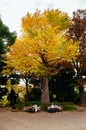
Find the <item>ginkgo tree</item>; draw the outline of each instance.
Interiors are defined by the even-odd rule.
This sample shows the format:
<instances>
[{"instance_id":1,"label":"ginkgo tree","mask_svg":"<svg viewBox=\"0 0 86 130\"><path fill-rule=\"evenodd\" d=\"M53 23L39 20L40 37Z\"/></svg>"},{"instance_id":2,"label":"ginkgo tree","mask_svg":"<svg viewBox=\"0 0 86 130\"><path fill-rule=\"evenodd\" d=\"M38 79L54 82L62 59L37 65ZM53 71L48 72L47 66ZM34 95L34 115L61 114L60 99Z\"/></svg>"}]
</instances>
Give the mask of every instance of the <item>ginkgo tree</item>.
<instances>
[{"instance_id":1,"label":"ginkgo tree","mask_svg":"<svg viewBox=\"0 0 86 130\"><path fill-rule=\"evenodd\" d=\"M71 21L67 13L62 12L57 9L58 10L51 10L47 9L49 10L45 10L42 12L38 10L36 10L33 14L29 13L27 13L25 17L22 18L22 31L21 29L22 34L21 34L20 38L17 38L14 44L10 48L9 54L8 52L6 55L8 68L10 66L14 68L14 71L18 72L28 77L28 75L33 75L37 77L41 77L42 81L42 88L41 102L48 102L50 101L49 96L48 77L53 75L57 73L58 72L57 67L58 64L64 61L71 61L72 59L75 60L77 55L78 55L78 51L77 51L79 43L72 40L68 40L66 34L68 28L71 23Z\"/></svg>"}]
</instances>

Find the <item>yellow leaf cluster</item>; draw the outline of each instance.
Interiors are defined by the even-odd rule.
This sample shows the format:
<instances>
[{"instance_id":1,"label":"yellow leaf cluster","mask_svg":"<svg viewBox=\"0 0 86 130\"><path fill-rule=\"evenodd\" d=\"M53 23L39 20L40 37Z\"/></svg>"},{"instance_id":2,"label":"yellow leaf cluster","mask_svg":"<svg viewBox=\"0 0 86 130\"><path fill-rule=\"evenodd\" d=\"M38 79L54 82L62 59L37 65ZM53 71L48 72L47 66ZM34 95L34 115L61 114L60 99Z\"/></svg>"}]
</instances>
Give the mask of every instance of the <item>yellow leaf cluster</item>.
<instances>
[{"instance_id":1,"label":"yellow leaf cluster","mask_svg":"<svg viewBox=\"0 0 86 130\"><path fill-rule=\"evenodd\" d=\"M15 41L14 45L11 46L9 55L7 55L8 58L10 62L9 63L10 65L15 67L15 70L19 71L25 73L23 72L30 73L28 74L34 73L37 75L48 75L48 74L56 72L55 68L54 68L57 64L63 60L67 60L69 61L74 58L78 55L77 48L78 50L78 44L80 43L75 43L71 40L68 41L66 37L66 31L71 22L70 19L67 14L62 12L58 10L44 10L44 12L42 13L38 10L36 10L36 12L32 14L28 13L26 15L23 19L22 17L22 29L23 31L21 37Z\"/></svg>"}]
</instances>

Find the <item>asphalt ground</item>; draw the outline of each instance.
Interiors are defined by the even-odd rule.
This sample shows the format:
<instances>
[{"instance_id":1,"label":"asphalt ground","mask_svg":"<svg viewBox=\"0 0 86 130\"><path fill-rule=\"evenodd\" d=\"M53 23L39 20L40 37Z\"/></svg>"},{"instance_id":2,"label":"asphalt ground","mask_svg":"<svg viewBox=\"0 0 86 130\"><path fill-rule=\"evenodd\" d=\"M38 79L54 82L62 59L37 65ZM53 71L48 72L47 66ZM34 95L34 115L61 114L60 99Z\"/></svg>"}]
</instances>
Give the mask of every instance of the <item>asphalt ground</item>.
<instances>
[{"instance_id":1,"label":"asphalt ground","mask_svg":"<svg viewBox=\"0 0 86 130\"><path fill-rule=\"evenodd\" d=\"M81 112L73 111L69 111L63 112L65 111L58 113L60 112L55 113L41 112L36 113L20 112L13 112L9 110L4 110L0 109L0 130L86 130L86 111Z\"/></svg>"}]
</instances>

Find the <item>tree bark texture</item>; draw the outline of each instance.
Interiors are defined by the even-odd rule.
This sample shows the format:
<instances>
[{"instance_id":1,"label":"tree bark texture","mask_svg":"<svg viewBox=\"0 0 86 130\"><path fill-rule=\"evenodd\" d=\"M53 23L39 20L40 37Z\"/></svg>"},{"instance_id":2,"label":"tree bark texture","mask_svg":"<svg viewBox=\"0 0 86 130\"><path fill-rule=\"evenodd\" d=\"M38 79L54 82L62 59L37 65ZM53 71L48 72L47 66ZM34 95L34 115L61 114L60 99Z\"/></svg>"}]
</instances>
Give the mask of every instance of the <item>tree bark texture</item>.
<instances>
[{"instance_id":1,"label":"tree bark texture","mask_svg":"<svg viewBox=\"0 0 86 130\"><path fill-rule=\"evenodd\" d=\"M26 79L26 91L25 102L26 104L29 100L29 96L28 87L28 79Z\"/></svg>"},{"instance_id":2,"label":"tree bark texture","mask_svg":"<svg viewBox=\"0 0 86 130\"><path fill-rule=\"evenodd\" d=\"M84 97L84 87L82 86L80 86L79 89L80 100L80 104L83 105L84 105L85 102Z\"/></svg>"},{"instance_id":3,"label":"tree bark texture","mask_svg":"<svg viewBox=\"0 0 86 130\"><path fill-rule=\"evenodd\" d=\"M45 77L43 77L42 92L41 99L41 103L48 102L50 102L49 93L48 78L47 76Z\"/></svg>"}]
</instances>

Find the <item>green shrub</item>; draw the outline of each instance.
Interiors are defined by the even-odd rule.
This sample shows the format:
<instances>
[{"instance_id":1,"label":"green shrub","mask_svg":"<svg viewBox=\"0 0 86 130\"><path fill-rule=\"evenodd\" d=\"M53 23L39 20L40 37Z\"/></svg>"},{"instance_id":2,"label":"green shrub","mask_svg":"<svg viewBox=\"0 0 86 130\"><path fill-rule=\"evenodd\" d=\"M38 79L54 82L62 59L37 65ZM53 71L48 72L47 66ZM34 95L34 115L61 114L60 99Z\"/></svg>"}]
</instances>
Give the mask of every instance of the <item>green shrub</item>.
<instances>
[{"instance_id":1,"label":"green shrub","mask_svg":"<svg viewBox=\"0 0 86 130\"><path fill-rule=\"evenodd\" d=\"M39 106L40 106L40 102L36 101L31 101L29 102L28 102L24 105L28 106L32 104L32 105L37 104Z\"/></svg>"},{"instance_id":2,"label":"green shrub","mask_svg":"<svg viewBox=\"0 0 86 130\"><path fill-rule=\"evenodd\" d=\"M41 109L45 111L46 111L48 106L49 106L53 103L47 102L41 104Z\"/></svg>"},{"instance_id":3,"label":"green shrub","mask_svg":"<svg viewBox=\"0 0 86 130\"><path fill-rule=\"evenodd\" d=\"M67 104L63 104L62 106L63 110L76 110L76 105Z\"/></svg>"},{"instance_id":4,"label":"green shrub","mask_svg":"<svg viewBox=\"0 0 86 130\"><path fill-rule=\"evenodd\" d=\"M21 102L19 102L19 103L15 105L16 109L21 110L24 108L24 104Z\"/></svg>"}]
</instances>

